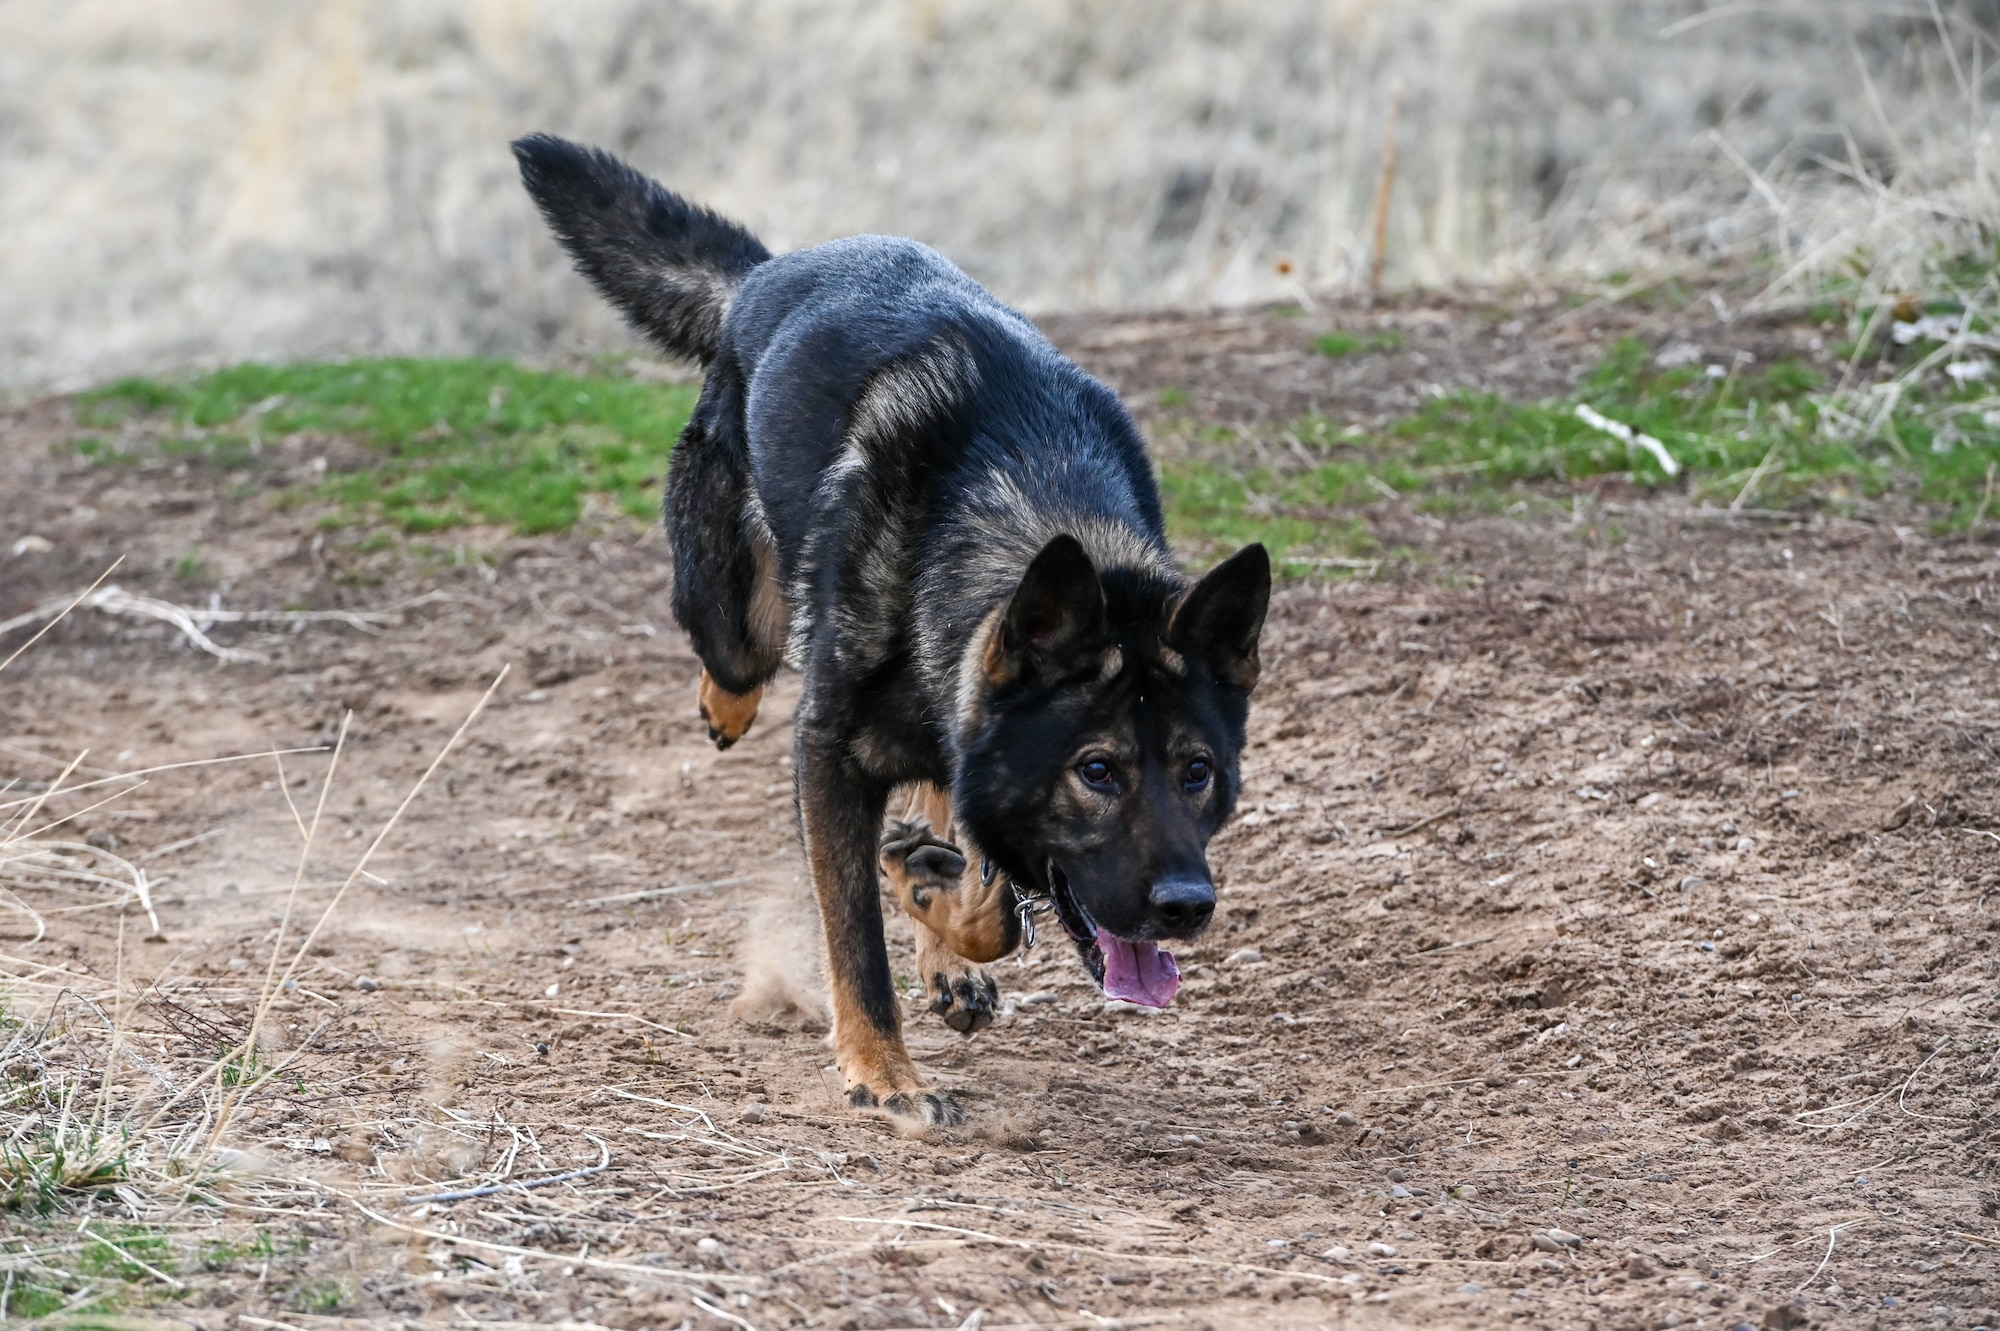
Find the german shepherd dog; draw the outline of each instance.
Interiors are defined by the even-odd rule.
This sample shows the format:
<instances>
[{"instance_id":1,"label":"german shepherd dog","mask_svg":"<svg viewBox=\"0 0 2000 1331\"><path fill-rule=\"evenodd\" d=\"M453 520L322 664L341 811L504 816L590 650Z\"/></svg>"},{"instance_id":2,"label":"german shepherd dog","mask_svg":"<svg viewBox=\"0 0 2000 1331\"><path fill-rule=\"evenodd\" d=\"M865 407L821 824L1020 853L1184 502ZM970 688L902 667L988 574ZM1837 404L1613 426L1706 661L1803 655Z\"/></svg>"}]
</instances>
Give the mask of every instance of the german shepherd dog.
<instances>
[{"instance_id":1,"label":"german shepherd dog","mask_svg":"<svg viewBox=\"0 0 2000 1331\"><path fill-rule=\"evenodd\" d=\"M927 1089L905 1049L884 934L877 866L913 925L929 1006L960 1032L990 1025L998 991L982 967L1014 950L1036 911L1051 908L1108 996L1164 1007L1180 977L1161 940L1194 937L1216 904L1205 846L1232 810L1271 577L1266 550L1253 544L1189 585L1170 558L1157 488L1136 426L1112 393L1063 357L1033 326L928 247L907 239L863 235L776 257L744 229L675 195L608 154L537 134L513 144L527 190L582 273L643 332L671 353L707 367L697 406L671 458L665 505L674 569L672 609L702 663L697 701L714 743L726 749L752 726L764 687L784 662L804 674L795 727L796 796L804 851L824 929L836 1055L850 1102L941 1125L963 1121L951 1097Z\"/></svg>"}]
</instances>

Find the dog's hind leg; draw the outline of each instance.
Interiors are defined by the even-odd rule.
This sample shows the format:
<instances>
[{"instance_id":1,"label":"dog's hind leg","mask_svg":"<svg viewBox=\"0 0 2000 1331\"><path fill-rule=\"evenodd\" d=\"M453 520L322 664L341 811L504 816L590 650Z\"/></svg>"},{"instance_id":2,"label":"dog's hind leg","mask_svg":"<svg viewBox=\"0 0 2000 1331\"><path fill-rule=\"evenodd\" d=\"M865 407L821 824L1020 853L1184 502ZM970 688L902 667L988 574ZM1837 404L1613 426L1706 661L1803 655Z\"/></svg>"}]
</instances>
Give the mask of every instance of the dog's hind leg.
<instances>
[{"instance_id":1,"label":"dog's hind leg","mask_svg":"<svg viewBox=\"0 0 2000 1331\"><path fill-rule=\"evenodd\" d=\"M676 620L686 630L703 665L696 700L712 741L724 750L743 737L755 719L765 684L780 666L790 616L780 582L772 539L751 485L741 431L740 393L728 368L718 364L704 388L702 400L675 449L668 477L666 513L674 564L673 608Z\"/></svg>"},{"instance_id":2,"label":"dog's hind leg","mask_svg":"<svg viewBox=\"0 0 2000 1331\"><path fill-rule=\"evenodd\" d=\"M900 817L889 822L881 841L882 862L890 889L913 923L919 972L932 1008L952 1028L968 1034L991 1025L998 1001L997 986L985 966L1018 946L1020 928L1012 889L1005 876L969 863L962 850L948 839L954 834L949 794L934 785L912 786Z\"/></svg>"},{"instance_id":3,"label":"dog's hind leg","mask_svg":"<svg viewBox=\"0 0 2000 1331\"><path fill-rule=\"evenodd\" d=\"M887 788L842 762L843 745L802 716L797 728L796 754L802 830L809 870L824 929L836 1056L852 1106L877 1107L933 1125L963 1122L963 1111L951 1097L926 1089L905 1049L886 947L874 852L875 838L886 808Z\"/></svg>"}]
</instances>

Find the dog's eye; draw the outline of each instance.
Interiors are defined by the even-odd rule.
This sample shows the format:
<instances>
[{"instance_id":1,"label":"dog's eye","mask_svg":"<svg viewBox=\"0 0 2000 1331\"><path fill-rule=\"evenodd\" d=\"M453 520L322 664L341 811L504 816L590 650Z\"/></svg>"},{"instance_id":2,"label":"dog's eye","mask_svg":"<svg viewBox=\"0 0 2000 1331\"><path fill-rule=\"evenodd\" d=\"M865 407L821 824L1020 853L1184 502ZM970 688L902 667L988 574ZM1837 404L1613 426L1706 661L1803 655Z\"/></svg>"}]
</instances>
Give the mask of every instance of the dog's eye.
<instances>
[{"instance_id":1,"label":"dog's eye","mask_svg":"<svg viewBox=\"0 0 2000 1331\"><path fill-rule=\"evenodd\" d=\"M1099 789L1109 788L1113 783L1113 770L1109 762L1100 758L1093 758L1081 763L1076 770L1080 778L1089 786Z\"/></svg>"},{"instance_id":2,"label":"dog's eye","mask_svg":"<svg viewBox=\"0 0 2000 1331\"><path fill-rule=\"evenodd\" d=\"M1188 763L1183 776L1184 787L1190 791L1198 791L1206 787L1211 777L1211 765L1206 758L1195 758Z\"/></svg>"}]
</instances>

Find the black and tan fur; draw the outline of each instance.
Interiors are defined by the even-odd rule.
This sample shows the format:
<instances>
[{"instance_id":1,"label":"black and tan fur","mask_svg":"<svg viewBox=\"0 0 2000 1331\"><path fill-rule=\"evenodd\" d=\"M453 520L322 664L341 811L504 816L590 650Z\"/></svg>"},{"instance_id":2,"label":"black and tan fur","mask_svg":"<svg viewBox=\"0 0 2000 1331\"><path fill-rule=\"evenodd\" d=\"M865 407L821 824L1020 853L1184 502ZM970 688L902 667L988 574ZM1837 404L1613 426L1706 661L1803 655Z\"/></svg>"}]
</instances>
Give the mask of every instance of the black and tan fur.
<instances>
[{"instance_id":1,"label":"black and tan fur","mask_svg":"<svg viewBox=\"0 0 2000 1331\"><path fill-rule=\"evenodd\" d=\"M514 145L528 190L580 268L610 300L669 351L707 365L701 397L671 461L665 508L675 569L673 608L703 664L698 700L713 739L725 748L751 728L765 683L787 661L805 676L794 739L801 837L825 932L837 1058L853 1100L941 1123L959 1119L956 1103L926 1089L904 1048L881 920L879 872L913 923L930 1006L964 1032L991 1023L997 990L982 966L1017 946L1021 898L1050 896L1086 963L1103 980L1107 950L1143 969L1160 940L1199 932L1214 906L1204 847L1231 810L1269 583L1268 558L1252 546L1190 586L1169 557L1156 487L1138 431L1113 395L1062 357L1033 327L924 245L891 237L857 237L774 258L751 236L600 152L536 135Z\"/></svg>"}]
</instances>

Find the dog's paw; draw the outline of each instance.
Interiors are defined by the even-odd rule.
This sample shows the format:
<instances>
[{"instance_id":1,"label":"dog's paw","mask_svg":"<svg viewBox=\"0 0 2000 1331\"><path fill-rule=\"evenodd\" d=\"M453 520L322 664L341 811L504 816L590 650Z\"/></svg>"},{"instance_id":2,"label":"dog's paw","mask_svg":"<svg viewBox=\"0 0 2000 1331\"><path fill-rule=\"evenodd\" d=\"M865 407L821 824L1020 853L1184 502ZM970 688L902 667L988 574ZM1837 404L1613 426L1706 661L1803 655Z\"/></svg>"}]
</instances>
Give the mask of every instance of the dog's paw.
<instances>
[{"instance_id":1,"label":"dog's paw","mask_svg":"<svg viewBox=\"0 0 2000 1331\"><path fill-rule=\"evenodd\" d=\"M726 750L745 735L755 721L764 688L759 686L744 694L731 694L722 689L704 669L699 679L697 697L700 714L707 727L708 737L719 750Z\"/></svg>"},{"instance_id":2,"label":"dog's paw","mask_svg":"<svg viewBox=\"0 0 2000 1331\"><path fill-rule=\"evenodd\" d=\"M984 968L971 965L952 955L945 964L928 971L929 1009L940 1016L950 1028L968 1035L992 1025L999 1002L997 984Z\"/></svg>"},{"instance_id":3,"label":"dog's paw","mask_svg":"<svg viewBox=\"0 0 2000 1331\"><path fill-rule=\"evenodd\" d=\"M891 822L883 835L880 848L883 865L897 896L921 911L929 908L933 893L955 889L965 873L967 860L959 849L938 837L926 821Z\"/></svg>"},{"instance_id":4,"label":"dog's paw","mask_svg":"<svg viewBox=\"0 0 2000 1331\"><path fill-rule=\"evenodd\" d=\"M899 1117L910 1119L925 1126L956 1126L964 1123L964 1110L953 1097L945 1093L918 1089L894 1091L882 1096L865 1084L857 1084L848 1091L849 1105L859 1109L880 1108Z\"/></svg>"}]
</instances>

